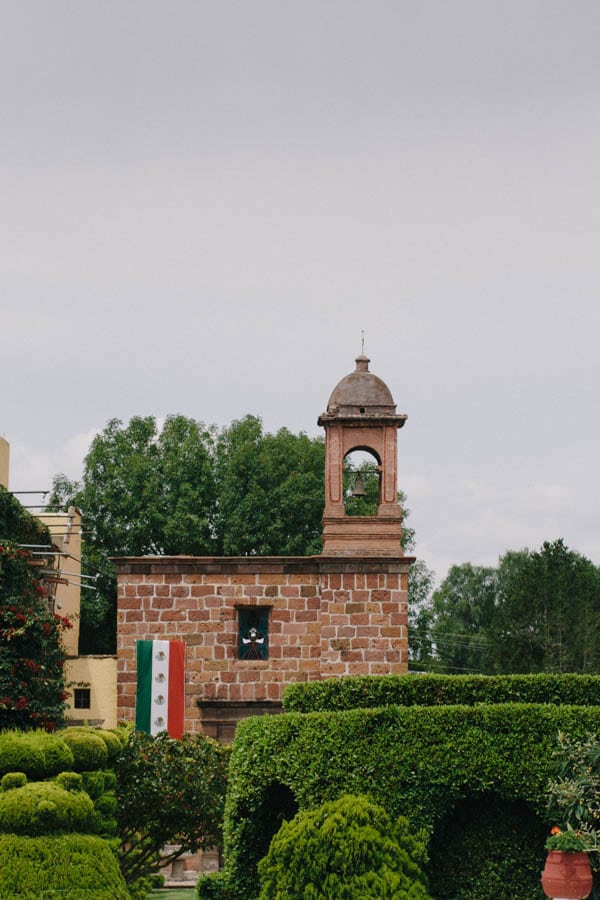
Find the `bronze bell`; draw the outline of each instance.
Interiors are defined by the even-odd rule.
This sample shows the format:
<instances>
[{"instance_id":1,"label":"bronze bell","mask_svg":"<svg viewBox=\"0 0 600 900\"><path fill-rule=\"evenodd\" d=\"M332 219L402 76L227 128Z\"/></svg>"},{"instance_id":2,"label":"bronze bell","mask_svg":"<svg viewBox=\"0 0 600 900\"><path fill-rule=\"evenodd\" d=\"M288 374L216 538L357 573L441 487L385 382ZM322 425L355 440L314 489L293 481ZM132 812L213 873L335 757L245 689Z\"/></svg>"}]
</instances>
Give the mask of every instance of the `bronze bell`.
<instances>
[{"instance_id":1,"label":"bronze bell","mask_svg":"<svg viewBox=\"0 0 600 900\"><path fill-rule=\"evenodd\" d=\"M355 481L353 490L352 491L352 497L364 497L366 492L365 491L364 483L362 478L359 474Z\"/></svg>"}]
</instances>

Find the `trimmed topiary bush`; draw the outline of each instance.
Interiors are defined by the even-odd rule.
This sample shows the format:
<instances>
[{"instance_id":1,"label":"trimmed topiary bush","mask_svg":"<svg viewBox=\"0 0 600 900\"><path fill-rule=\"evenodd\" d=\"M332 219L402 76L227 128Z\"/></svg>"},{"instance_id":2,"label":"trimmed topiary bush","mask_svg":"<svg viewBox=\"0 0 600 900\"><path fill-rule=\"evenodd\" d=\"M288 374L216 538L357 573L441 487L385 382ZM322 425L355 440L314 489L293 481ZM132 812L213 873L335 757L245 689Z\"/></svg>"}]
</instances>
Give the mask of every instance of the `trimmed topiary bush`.
<instances>
[{"instance_id":1,"label":"trimmed topiary bush","mask_svg":"<svg viewBox=\"0 0 600 900\"><path fill-rule=\"evenodd\" d=\"M94 772L85 772L81 773L83 788L93 800L98 800L106 791L114 791L116 783L116 778L114 772L99 771Z\"/></svg>"},{"instance_id":2,"label":"trimmed topiary bush","mask_svg":"<svg viewBox=\"0 0 600 900\"><path fill-rule=\"evenodd\" d=\"M61 772L55 779L57 784L65 790L77 792L82 790L82 777L79 773L71 772Z\"/></svg>"},{"instance_id":3,"label":"trimmed topiary bush","mask_svg":"<svg viewBox=\"0 0 600 900\"><path fill-rule=\"evenodd\" d=\"M0 898L18 897L23 900L38 900L55 892L63 900L82 900L91 896L96 900L131 900L119 869L118 863L107 842L96 836L73 834L60 837L21 837L13 835L0 835Z\"/></svg>"},{"instance_id":4,"label":"trimmed topiary bush","mask_svg":"<svg viewBox=\"0 0 600 900\"><path fill-rule=\"evenodd\" d=\"M21 772L12 772L4 775L0 781L0 787L2 791L6 791L24 786L27 782L27 778L25 774Z\"/></svg>"},{"instance_id":5,"label":"trimmed topiary bush","mask_svg":"<svg viewBox=\"0 0 600 900\"><path fill-rule=\"evenodd\" d=\"M111 731L98 729L96 733L105 742L108 754L108 762L111 766L115 762L122 750L123 745L117 735Z\"/></svg>"},{"instance_id":6,"label":"trimmed topiary bush","mask_svg":"<svg viewBox=\"0 0 600 900\"><path fill-rule=\"evenodd\" d=\"M94 807L90 798L83 792L75 792L68 790L53 782L30 783L18 788L0 793L0 833L34 836L75 832L90 832L94 830Z\"/></svg>"},{"instance_id":7,"label":"trimmed topiary bush","mask_svg":"<svg viewBox=\"0 0 600 900\"><path fill-rule=\"evenodd\" d=\"M87 729L69 728L60 732L61 737L71 750L74 758L73 768L78 772L91 771L105 768L108 762L108 752L106 743L94 729Z\"/></svg>"},{"instance_id":8,"label":"trimmed topiary bush","mask_svg":"<svg viewBox=\"0 0 600 900\"><path fill-rule=\"evenodd\" d=\"M229 890L228 876L228 872L222 871L213 872L200 876L196 884L197 897L201 900L231 900L235 895Z\"/></svg>"},{"instance_id":9,"label":"trimmed topiary bush","mask_svg":"<svg viewBox=\"0 0 600 900\"><path fill-rule=\"evenodd\" d=\"M10 772L22 771L30 778L43 778L46 773L45 768L45 756L39 744L32 742L29 732L6 731L0 733L0 775Z\"/></svg>"},{"instance_id":10,"label":"trimmed topiary bush","mask_svg":"<svg viewBox=\"0 0 600 900\"><path fill-rule=\"evenodd\" d=\"M588 706L600 706L600 676L569 674L560 675L535 674L494 676L472 675L400 675L343 677L290 685L284 690L283 705L286 710L299 712L330 711L388 706L392 705L411 706L464 705L510 703L549 703Z\"/></svg>"},{"instance_id":11,"label":"trimmed topiary bush","mask_svg":"<svg viewBox=\"0 0 600 900\"><path fill-rule=\"evenodd\" d=\"M98 771L96 772L83 772L81 776L83 789L92 799L94 806L94 833L108 837L117 835L117 823L116 818L117 812L116 789L116 777L114 772L108 771Z\"/></svg>"},{"instance_id":12,"label":"trimmed topiary bush","mask_svg":"<svg viewBox=\"0 0 600 900\"><path fill-rule=\"evenodd\" d=\"M65 771L71 770L74 763L73 753L68 746L61 738L60 734L53 734L40 730L28 732L26 736L33 746L38 747L41 751L44 757L44 777L49 777Z\"/></svg>"},{"instance_id":13,"label":"trimmed topiary bush","mask_svg":"<svg viewBox=\"0 0 600 900\"><path fill-rule=\"evenodd\" d=\"M71 726L60 732L61 735L70 734L68 735L79 734L92 734L102 739L105 743L108 755L108 763L111 764L115 762L123 748L123 743L119 736L112 730L106 730L95 727L81 725L83 726Z\"/></svg>"},{"instance_id":14,"label":"trimmed topiary bush","mask_svg":"<svg viewBox=\"0 0 600 900\"><path fill-rule=\"evenodd\" d=\"M428 900L427 881L419 865L426 860L427 832L411 835L406 818L394 825L383 808L360 796L345 795L338 800L326 803L316 809L299 812L293 820L284 823L272 840L268 854L259 864L258 870L261 882L260 900L278 900L284 896L287 900L353 900L360 897L389 898L395 900Z\"/></svg>"},{"instance_id":15,"label":"trimmed topiary bush","mask_svg":"<svg viewBox=\"0 0 600 900\"><path fill-rule=\"evenodd\" d=\"M24 771L30 779L37 780L52 776L62 771L70 770L73 766L73 755L66 743L55 734L50 734L41 730L33 731L7 731L0 733L0 774L10 771Z\"/></svg>"},{"instance_id":16,"label":"trimmed topiary bush","mask_svg":"<svg viewBox=\"0 0 600 900\"><path fill-rule=\"evenodd\" d=\"M110 730L118 739L122 747L126 746L130 738L134 731L134 727L132 722L128 722L126 723L120 723L117 727Z\"/></svg>"}]
</instances>

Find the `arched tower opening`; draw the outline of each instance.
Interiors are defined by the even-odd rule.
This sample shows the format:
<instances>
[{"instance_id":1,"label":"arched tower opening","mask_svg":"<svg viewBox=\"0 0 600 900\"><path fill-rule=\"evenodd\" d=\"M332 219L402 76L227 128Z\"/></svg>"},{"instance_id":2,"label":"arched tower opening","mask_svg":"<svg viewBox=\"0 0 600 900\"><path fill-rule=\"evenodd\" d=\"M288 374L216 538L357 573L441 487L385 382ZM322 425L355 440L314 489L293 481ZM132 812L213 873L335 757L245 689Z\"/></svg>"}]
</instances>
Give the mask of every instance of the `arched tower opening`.
<instances>
[{"instance_id":1,"label":"arched tower opening","mask_svg":"<svg viewBox=\"0 0 600 900\"><path fill-rule=\"evenodd\" d=\"M381 459L365 447L352 448L344 457L343 464L343 499L346 515L353 516L375 516L381 503L382 473Z\"/></svg>"}]
</instances>

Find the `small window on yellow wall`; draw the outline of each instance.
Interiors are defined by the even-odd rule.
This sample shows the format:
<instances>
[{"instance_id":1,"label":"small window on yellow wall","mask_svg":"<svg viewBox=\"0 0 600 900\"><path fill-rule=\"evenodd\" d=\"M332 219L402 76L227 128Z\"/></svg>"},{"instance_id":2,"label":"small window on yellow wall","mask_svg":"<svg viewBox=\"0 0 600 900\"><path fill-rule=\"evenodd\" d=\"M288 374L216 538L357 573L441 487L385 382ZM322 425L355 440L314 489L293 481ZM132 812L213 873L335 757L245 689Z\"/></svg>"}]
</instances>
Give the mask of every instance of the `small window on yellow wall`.
<instances>
[{"instance_id":1,"label":"small window on yellow wall","mask_svg":"<svg viewBox=\"0 0 600 900\"><path fill-rule=\"evenodd\" d=\"M74 688L74 709L90 709L91 693L90 688Z\"/></svg>"}]
</instances>

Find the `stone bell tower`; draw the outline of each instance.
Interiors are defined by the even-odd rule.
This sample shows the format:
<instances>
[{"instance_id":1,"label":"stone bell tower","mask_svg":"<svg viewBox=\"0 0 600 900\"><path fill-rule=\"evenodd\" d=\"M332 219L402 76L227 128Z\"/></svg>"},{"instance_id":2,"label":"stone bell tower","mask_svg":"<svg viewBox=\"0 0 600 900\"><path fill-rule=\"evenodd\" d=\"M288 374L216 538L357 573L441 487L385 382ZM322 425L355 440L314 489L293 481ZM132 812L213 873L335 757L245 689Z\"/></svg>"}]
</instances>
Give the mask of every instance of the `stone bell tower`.
<instances>
[{"instance_id":1,"label":"stone bell tower","mask_svg":"<svg viewBox=\"0 0 600 900\"><path fill-rule=\"evenodd\" d=\"M379 675L403 673L408 669L408 575L414 558L402 554L402 516L397 500L397 432L407 417L398 414L388 387L369 370L369 360L361 354L354 371L338 382L319 421L326 433L326 496L324 512L323 554L303 557L217 557L165 556L125 557L115 560L118 577L118 719L132 719L136 696L136 640L183 640L186 645L185 731L202 731L221 740L232 740L236 723L247 716L281 711L283 691L288 684L352 675ZM343 475L345 457L355 449L370 453L379 487L379 501L374 516L346 515Z\"/></svg>"},{"instance_id":2,"label":"stone bell tower","mask_svg":"<svg viewBox=\"0 0 600 900\"><path fill-rule=\"evenodd\" d=\"M407 416L396 413L396 406L389 389L381 379L369 371L369 359L362 354L356 358L356 369L341 380L334 389L329 399L326 412L319 417L318 424L324 426L326 435L325 502L323 521L323 556L356 556L399 557L403 555L401 544L402 528L402 515L397 499L397 432L405 423ZM376 516L351 516L346 514L343 490L344 461L346 456L355 450L366 451L374 457L379 481L379 501Z\"/></svg>"}]
</instances>

